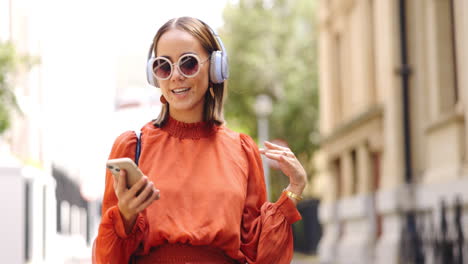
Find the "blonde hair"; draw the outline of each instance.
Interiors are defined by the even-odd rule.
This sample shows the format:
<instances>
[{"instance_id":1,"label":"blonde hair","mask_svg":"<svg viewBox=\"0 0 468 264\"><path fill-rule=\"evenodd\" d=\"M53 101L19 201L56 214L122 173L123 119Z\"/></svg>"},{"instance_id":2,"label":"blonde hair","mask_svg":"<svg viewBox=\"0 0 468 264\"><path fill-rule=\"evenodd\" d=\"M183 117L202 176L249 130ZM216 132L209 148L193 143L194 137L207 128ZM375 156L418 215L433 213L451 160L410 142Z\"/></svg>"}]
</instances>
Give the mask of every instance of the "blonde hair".
<instances>
[{"instance_id":1,"label":"blonde hair","mask_svg":"<svg viewBox=\"0 0 468 264\"><path fill-rule=\"evenodd\" d=\"M212 31L208 25L198 19L190 17L181 17L179 18L175 18L168 21L158 30L153 40L153 49L155 56L157 56L156 51L158 42L162 35L171 29L177 28L177 29L182 30L192 35L197 39L208 54L211 55L213 51L221 50L220 46L213 35ZM210 89L207 89L205 96L203 112L203 121L220 125L225 123L223 110L224 104L224 99L227 92L227 81L217 84L213 84L210 79L209 85L212 87L214 93L214 97L211 96ZM159 127L164 126L168 119L169 115L169 103L165 103L162 107L159 116L153 120L153 124Z\"/></svg>"}]
</instances>

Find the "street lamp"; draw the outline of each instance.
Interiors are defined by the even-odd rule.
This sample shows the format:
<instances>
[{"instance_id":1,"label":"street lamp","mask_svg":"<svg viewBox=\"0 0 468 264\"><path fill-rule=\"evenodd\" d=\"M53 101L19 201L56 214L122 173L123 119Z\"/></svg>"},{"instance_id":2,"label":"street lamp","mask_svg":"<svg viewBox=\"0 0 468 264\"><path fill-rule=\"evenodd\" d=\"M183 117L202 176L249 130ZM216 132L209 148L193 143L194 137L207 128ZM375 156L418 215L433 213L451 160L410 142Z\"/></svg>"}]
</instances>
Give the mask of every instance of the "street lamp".
<instances>
[{"instance_id":1,"label":"street lamp","mask_svg":"<svg viewBox=\"0 0 468 264\"><path fill-rule=\"evenodd\" d=\"M265 94L259 94L256 98L254 107L258 122L258 127L257 125L258 133L258 140L260 144L269 139L269 131L268 118L272 112L273 108L271 97ZM263 164L265 181L267 193L267 199L270 200L270 189L269 166L267 162L267 158L262 155L262 162Z\"/></svg>"}]
</instances>

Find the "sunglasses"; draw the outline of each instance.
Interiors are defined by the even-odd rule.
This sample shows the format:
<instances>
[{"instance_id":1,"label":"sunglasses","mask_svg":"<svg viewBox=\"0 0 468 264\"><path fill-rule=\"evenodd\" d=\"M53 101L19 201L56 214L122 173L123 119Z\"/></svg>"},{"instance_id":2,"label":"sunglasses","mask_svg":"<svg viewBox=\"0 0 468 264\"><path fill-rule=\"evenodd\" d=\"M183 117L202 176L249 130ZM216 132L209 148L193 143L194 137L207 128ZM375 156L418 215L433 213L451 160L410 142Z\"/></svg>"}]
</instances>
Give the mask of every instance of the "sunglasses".
<instances>
[{"instance_id":1,"label":"sunglasses","mask_svg":"<svg viewBox=\"0 0 468 264\"><path fill-rule=\"evenodd\" d=\"M202 65L209 60L209 57L205 60L201 62L197 55L193 54L185 54L179 58L178 63L172 63L168 58L164 57L157 57L153 59L152 64L153 74L157 79L161 80L165 80L170 79L173 73L174 66L176 66L180 74L186 78L190 78L195 76L199 73L200 69L200 65Z\"/></svg>"}]
</instances>

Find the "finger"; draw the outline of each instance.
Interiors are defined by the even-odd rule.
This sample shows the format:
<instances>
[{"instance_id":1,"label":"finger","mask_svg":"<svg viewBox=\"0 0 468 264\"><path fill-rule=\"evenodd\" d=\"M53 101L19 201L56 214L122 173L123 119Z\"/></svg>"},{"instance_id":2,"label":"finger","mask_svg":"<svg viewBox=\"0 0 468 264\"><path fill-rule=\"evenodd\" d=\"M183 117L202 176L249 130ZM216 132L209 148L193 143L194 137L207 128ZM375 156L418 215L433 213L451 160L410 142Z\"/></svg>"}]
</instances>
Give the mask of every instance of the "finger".
<instances>
[{"instance_id":1,"label":"finger","mask_svg":"<svg viewBox=\"0 0 468 264\"><path fill-rule=\"evenodd\" d=\"M147 176L143 176L141 179L130 188L129 193L132 197L137 196L137 193L141 191L143 191L142 190L148 182L148 180Z\"/></svg>"},{"instance_id":2,"label":"finger","mask_svg":"<svg viewBox=\"0 0 468 264\"><path fill-rule=\"evenodd\" d=\"M134 201L138 204L140 204L144 202L148 197L152 195L153 187L154 189L153 184L152 182L148 182L144 188L138 195L136 200Z\"/></svg>"},{"instance_id":3,"label":"finger","mask_svg":"<svg viewBox=\"0 0 468 264\"><path fill-rule=\"evenodd\" d=\"M288 157L284 156L285 155L270 153L268 152L264 154L267 158L278 161L279 162L283 161L284 159L288 159Z\"/></svg>"},{"instance_id":4,"label":"finger","mask_svg":"<svg viewBox=\"0 0 468 264\"><path fill-rule=\"evenodd\" d=\"M117 191L120 193L125 191L127 185L126 184L127 181L126 180L127 174L125 170L123 169L120 170L119 178L117 184Z\"/></svg>"},{"instance_id":5,"label":"finger","mask_svg":"<svg viewBox=\"0 0 468 264\"><path fill-rule=\"evenodd\" d=\"M153 187L153 193L156 193L156 200L159 200L160 198L160 191L157 189Z\"/></svg>"},{"instance_id":6,"label":"finger","mask_svg":"<svg viewBox=\"0 0 468 264\"><path fill-rule=\"evenodd\" d=\"M118 178L115 174L114 176L114 173L111 173L111 174L113 178L113 183L114 181L113 185L114 183L114 188L117 188L118 184Z\"/></svg>"},{"instance_id":7,"label":"finger","mask_svg":"<svg viewBox=\"0 0 468 264\"><path fill-rule=\"evenodd\" d=\"M262 153L263 154L269 153L272 154L284 155L284 156L293 158L295 157L294 153L289 150L267 150Z\"/></svg>"},{"instance_id":8,"label":"finger","mask_svg":"<svg viewBox=\"0 0 468 264\"><path fill-rule=\"evenodd\" d=\"M151 205L151 203L158 199L159 199L160 193L159 195L159 190L156 190L156 192L152 192L151 196L147 199L144 203L137 207L137 211L140 212L142 211L150 205Z\"/></svg>"},{"instance_id":9,"label":"finger","mask_svg":"<svg viewBox=\"0 0 468 264\"><path fill-rule=\"evenodd\" d=\"M265 141L264 144L267 148L272 149L281 150L285 150L290 151L290 149L286 147L281 146L270 142L269 141Z\"/></svg>"},{"instance_id":10,"label":"finger","mask_svg":"<svg viewBox=\"0 0 468 264\"><path fill-rule=\"evenodd\" d=\"M295 154L291 152L272 150L270 150L263 153L262 154L268 158L271 159L278 160L278 162L281 158L282 157L294 160L296 159Z\"/></svg>"}]
</instances>

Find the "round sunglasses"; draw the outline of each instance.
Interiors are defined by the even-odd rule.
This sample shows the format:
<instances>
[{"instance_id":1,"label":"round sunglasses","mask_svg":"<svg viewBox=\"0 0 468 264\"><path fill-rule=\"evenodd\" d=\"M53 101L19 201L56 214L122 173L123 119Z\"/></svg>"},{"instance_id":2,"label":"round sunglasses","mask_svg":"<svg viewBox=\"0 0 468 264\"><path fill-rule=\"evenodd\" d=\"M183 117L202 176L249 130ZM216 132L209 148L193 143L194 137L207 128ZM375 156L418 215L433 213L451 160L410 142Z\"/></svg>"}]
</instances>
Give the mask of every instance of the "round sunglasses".
<instances>
[{"instance_id":1,"label":"round sunglasses","mask_svg":"<svg viewBox=\"0 0 468 264\"><path fill-rule=\"evenodd\" d=\"M193 54L185 54L179 58L178 63L172 63L168 58L164 57L159 57L153 58L152 64L153 74L157 79L161 80L165 80L170 79L173 73L174 66L176 66L180 74L186 78L190 78L195 76L199 73L200 69L200 65L202 65L209 60L209 56L205 61L201 61L197 55Z\"/></svg>"}]
</instances>

